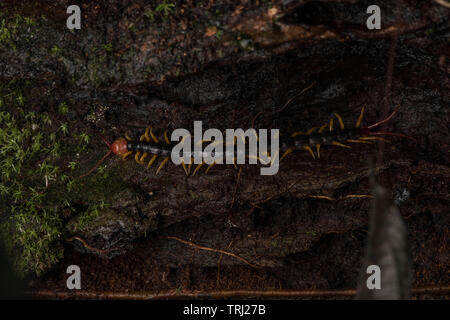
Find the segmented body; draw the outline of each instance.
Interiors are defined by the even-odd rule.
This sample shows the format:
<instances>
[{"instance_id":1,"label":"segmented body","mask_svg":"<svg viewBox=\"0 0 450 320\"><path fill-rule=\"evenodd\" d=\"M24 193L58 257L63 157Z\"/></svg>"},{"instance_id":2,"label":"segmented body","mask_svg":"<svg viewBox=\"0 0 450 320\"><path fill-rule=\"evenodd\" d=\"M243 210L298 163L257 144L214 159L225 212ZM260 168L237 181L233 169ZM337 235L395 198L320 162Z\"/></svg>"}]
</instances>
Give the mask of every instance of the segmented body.
<instances>
[{"instance_id":1,"label":"segmented body","mask_svg":"<svg viewBox=\"0 0 450 320\"><path fill-rule=\"evenodd\" d=\"M351 128L353 129L337 130L333 131L315 132L309 134L294 136L296 137L280 137L280 149L284 151L290 148L294 148L297 150L304 149L305 146L310 146L312 147L318 144L325 145L333 145L333 142L338 142L345 143L348 139L356 140L364 136L362 130L357 128Z\"/></svg>"},{"instance_id":2,"label":"segmented body","mask_svg":"<svg viewBox=\"0 0 450 320\"><path fill-rule=\"evenodd\" d=\"M131 141L127 143L127 150L134 152L138 152L147 153L153 155L166 156L170 156L172 151L170 145L163 146L165 145L158 143L141 141L139 142L133 142Z\"/></svg>"},{"instance_id":3,"label":"segmented body","mask_svg":"<svg viewBox=\"0 0 450 320\"><path fill-rule=\"evenodd\" d=\"M333 145L333 142L340 142L344 143L350 139L356 140L364 136L361 129L355 128L351 128L351 129L328 131L299 135L294 137L290 136L280 137L279 148L283 152L291 148L295 150L300 150L307 146L315 147L317 144L326 145ZM136 142L131 141L127 143L127 151L146 153L153 155L164 156L170 156L172 152L172 144L166 144L142 141ZM221 153L213 151L212 156L226 156L227 152L225 151ZM191 153L187 153L187 156L194 157L195 155L193 151ZM236 154L240 151L234 149L232 154ZM206 156L206 152L202 152L201 155ZM194 146L190 149L194 151ZM270 153L270 145L268 150Z\"/></svg>"},{"instance_id":4,"label":"segmented body","mask_svg":"<svg viewBox=\"0 0 450 320\"><path fill-rule=\"evenodd\" d=\"M371 140L385 140L380 135L390 135L405 136L401 134L385 132L371 132L372 129L390 120L396 112L395 110L389 117L370 126L366 127L360 127L364 111L363 107L354 128L345 128L342 118L338 114L334 114L339 124L338 128L334 128L333 122L334 118L330 119L329 123L325 124L320 127L315 127L310 129L305 132L296 132L289 136L280 136L279 149L280 161L291 152L298 150L305 150L309 152L314 159L320 158L320 149L321 145L332 145L347 148L352 148L344 143L371 143ZM104 158L113 153L125 158L134 153L135 161L140 164L145 164L146 159L150 154L151 158L147 164L147 168L151 166L156 160L158 156L164 157L157 170L157 174L167 162L172 153L172 144L169 139L166 131L160 141L153 133L151 127L146 129L144 133L136 142L129 138L119 138L110 145L110 151ZM200 147L201 151L197 151L192 144L191 151L184 150L180 156L189 159L188 168L184 162L181 163L187 175L190 174L191 165L194 158L199 158L218 157L223 159L236 158L242 153L246 157L253 157L247 154L249 148L243 148L243 150L238 149L235 142L233 148L223 147L221 152L220 148L208 154ZM272 151L268 145L267 155L270 160L273 149ZM203 162L194 169L193 175L197 172L204 163ZM216 163L214 162L208 166L207 171ZM264 163L258 156L255 157Z\"/></svg>"}]
</instances>

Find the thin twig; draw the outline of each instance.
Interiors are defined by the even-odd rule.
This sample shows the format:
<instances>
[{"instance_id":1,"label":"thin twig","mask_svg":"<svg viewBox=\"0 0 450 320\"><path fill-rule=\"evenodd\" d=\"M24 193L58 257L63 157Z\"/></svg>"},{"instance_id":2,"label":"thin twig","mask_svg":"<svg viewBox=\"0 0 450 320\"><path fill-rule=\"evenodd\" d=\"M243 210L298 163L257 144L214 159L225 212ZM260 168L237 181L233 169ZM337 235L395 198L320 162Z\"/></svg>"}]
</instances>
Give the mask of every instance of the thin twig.
<instances>
[{"instance_id":1,"label":"thin twig","mask_svg":"<svg viewBox=\"0 0 450 320\"><path fill-rule=\"evenodd\" d=\"M172 236L161 237L164 239L172 239L196 248L202 250L214 252L224 254L235 258L241 261L254 268L259 268L261 267L254 264L253 264L247 260L233 253L225 251L220 249L216 249L199 245L195 244L195 243Z\"/></svg>"},{"instance_id":2,"label":"thin twig","mask_svg":"<svg viewBox=\"0 0 450 320\"><path fill-rule=\"evenodd\" d=\"M146 300L191 298L196 299L221 299L241 297L242 298L275 298L279 297L292 298L301 297L305 298L320 297L331 297L344 296L351 297L356 295L356 290L352 289L342 290L328 290L312 289L310 290L241 290L205 291L181 291L174 290L172 291L151 293L147 292L102 292L74 290L66 291L37 290L29 292L31 296L43 298L64 299L70 298L93 299L130 300ZM427 286L412 289L412 294L446 294L450 292L450 286Z\"/></svg>"},{"instance_id":3,"label":"thin twig","mask_svg":"<svg viewBox=\"0 0 450 320\"><path fill-rule=\"evenodd\" d=\"M295 95L285 103L286 104L279 109L274 112L279 113L281 112L295 99L299 96L300 96L304 93L309 90L314 86L316 85L316 82L313 82L311 85L305 88L299 93Z\"/></svg>"},{"instance_id":4,"label":"thin twig","mask_svg":"<svg viewBox=\"0 0 450 320\"><path fill-rule=\"evenodd\" d=\"M218 287L220 283L220 272L221 262L223 258L223 254L220 254L220 256L218 260L217 272L216 287ZM226 248L226 250L229 250L233 242L233 240L232 239Z\"/></svg>"},{"instance_id":5,"label":"thin twig","mask_svg":"<svg viewBox=\"0 0 450 320\"><path fill-rule=\"evenodd\" d=\"M316 85L316 82L313 82L312 84L302 90L302 91L295 95L286 102L282 107L275 110L271 112L272 114L275 113L279 113L283 111L293 100L304 93L309 90L314 86ZM263 113L265 111L259 111L252 120L251 128L255 128L254 127L255 120L259 117L259 115Z\"/></svg>"},{"instance_id":6,"label":"thin twig","mask_svg":"<svg viewBox=\"0 0 450 320\"><path fill-rule=\"evenodd\" d=\"M309 195L308 198L322 199L327 200L334 201L343 200L351 198L374 198L374 196L373 195L361 194L351 194L337 198L334 198L329 196L321 195Z\"/></svg>"},{"instance_id":7,"label":"thin twig","mask_svg":"<svg viewBox=\"0 0 450 320\"><path fill-rule=\"evenodd\" d=\"M80 237L76 236L71 237L66 240L70 242L76 240L77 240L81 242L84 247L93 251L103 254L107 253L110 250L104 250L93 247L88 244L85 240Z\"/></svg>"}]
</instances>

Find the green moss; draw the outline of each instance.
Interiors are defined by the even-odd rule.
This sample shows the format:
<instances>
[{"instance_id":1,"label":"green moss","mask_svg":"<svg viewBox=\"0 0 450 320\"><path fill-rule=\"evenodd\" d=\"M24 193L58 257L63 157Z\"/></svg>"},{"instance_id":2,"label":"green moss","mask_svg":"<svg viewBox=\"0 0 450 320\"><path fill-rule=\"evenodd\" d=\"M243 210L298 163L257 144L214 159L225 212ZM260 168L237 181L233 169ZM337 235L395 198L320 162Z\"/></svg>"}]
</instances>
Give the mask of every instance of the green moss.
<instances>
[{"instance_id":1,"label":"green moss","mask_svg":"<svg viewBox=\"0 0 450 320\"><path fill-rule=\"evenodd\" d=\"M14 49L16 48L14 43L14 39L16 36L21 34L25 31L24 28L31 29L28 27L33 26L33 27L37 24L34 20L28 17L24 17L19 14L3 15L0 11L0 45L8 45ZM30 34L32 32L27 32Z\"/></svg>"},{"instance_id":2,"label":"green moss","mask_svg":"<svg viewBox=\"0 0 450 320\"><path fill-rule=\"evenodd\" d=\"M62 253L61 247L53 244L58 241L61 235L61 221L55 209L47 206L47 186L55 182L60 172L56 162L59 157L59 144L55 143L56 135L47 135L42 131L51 121L48 115L43 115L39 117L33 112L26 112L20 107L26 102L19 87L12 81L7 86L1 87L2 107L9 106L12 111L0 110L0 167L1 173L0 192L2 197L1 208L1 220L0 231L7 244L18 273L22 275L31 271L40 274L61 257Z\"/></svg>"},{"instance_id":3,"label":"green moss","mask_svg":"<svg viewBox=\"0 0 450 320\"><path fill-rule=\"evenodd\" d=\"M59 56L60 54L61 56L62 50L62 49L56 46L53 46L50 50L51 55L55 57Z\"/></svg>"},{"instance_id":4,"label":"green moss","mask_svg":"<svg viewBox=\"0 0 450 320\"><path fill-rule=\"evenodd\" d=\"M62 166L61 154L66 153L74 147L69 145L75 143L67 135L69 129L67 124L60 121L61 114L55 113L37 113L24 110L27 106L27 98L23 92L30 92L31 83L12 81L0 86L0 197L0 233L7 246L9 252L19 275L30 273L41 274L62 257L63 251L61 241L63 237L64 228L60 214L61 208L69 207L73 200L72 194L66 192L66 186L77 182L71 174L77 163ZM74 132L80 137L79 146L85 146L89 141L89 134Z\"/></svg>"},{"instance_id":5,"label":"green moss","mask_svg":"<svg viewBox=\"0 0 450 320\"><path fill-rule=\"evenodd\" d=\"M155 12L159 13L165 18L166 18L173 12L173 8L176 6L172 3L167 3L167 1L165 0L157 6L155 10Z\"/></svg>"},{"instance_id":6,"label":"green moss","mask_svg":"<svg viewBox=\"0 0 450 320\"><path fill-rule=\"evenodd\" d=\"M164 1L156 6L155 9L147 8L144 14L151 22L155 22L157 16L161 17L162 21L165 22L169 16L169 15L173 14L175 6L175 4L171 3L169 3L165 0Z\"/></svg>"}]
</instances>

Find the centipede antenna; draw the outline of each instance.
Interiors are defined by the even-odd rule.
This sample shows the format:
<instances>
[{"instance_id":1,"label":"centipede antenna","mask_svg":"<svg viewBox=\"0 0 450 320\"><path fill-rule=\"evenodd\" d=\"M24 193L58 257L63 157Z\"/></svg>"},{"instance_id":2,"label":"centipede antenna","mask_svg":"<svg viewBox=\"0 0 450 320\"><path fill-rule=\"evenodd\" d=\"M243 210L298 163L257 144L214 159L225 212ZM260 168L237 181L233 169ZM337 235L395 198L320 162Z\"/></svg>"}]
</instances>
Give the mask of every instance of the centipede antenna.
<instances>
[{"instance_id":1,"label":"centipede antenna","mask_svg":"<svg viewBox=\"0 0 450 320\"><path fill-rule=\"evenodd\" d=\"M389 121L398 111L400 107L400 104L387 118L376 123L366 128L370 129L380 126L380 125L385 123Z\"/></svg>"},{"instance_id":2,"label":"centipede antenna","mask_svg":"<svg viewBox=\"0 0 450 320\"><path fill-rule=\"evenodd\" d=\"M387 136L385 135L392 136L397 136L409 139L415 142L417 142L417 140L411 137L404 134L391 132L372 132L371 131L370 136L376 135L374 136Z\"/></svg>"},{"instance_id":3,"label":"centipede antenna","mask_svg":"<svg viewBox=\"0 0 450 320\"><path fill-rule=\"evenodd\" d=\"M99 134L100 137L107 146L109 147L112 145L105 139L107 138L103 137L103 135Z\"/></svg>"},{"instance_id":4,"label":"centipede antenna","mask_svg":"<svg viewBox=\"0 0 450 320\"><path fill-rule=\"evenodd\" d=\"M85 177L89 175L98 168L103 161L110 155L112 154L112 151L108 151L97 163L94 167L85 174L82 175L76 178L81 178Z\"/></svg>"}]
</instances>

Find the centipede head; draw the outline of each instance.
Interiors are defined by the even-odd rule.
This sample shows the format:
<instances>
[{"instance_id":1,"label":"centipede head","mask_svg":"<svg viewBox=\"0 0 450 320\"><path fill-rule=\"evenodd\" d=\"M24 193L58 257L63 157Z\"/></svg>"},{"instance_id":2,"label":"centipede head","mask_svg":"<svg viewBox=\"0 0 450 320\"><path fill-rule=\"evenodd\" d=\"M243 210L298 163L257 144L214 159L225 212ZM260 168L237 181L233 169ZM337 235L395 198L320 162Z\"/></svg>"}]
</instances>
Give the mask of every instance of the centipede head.
<instances>
[{"instance_id":1,"label":"centipede head","mask_svg":"<svg viewBox=\"0 0 450 320\"><path fill-rule=\"evenodd\" d=\"M127 153L128 152L126 139L122 138L120 138L116 139L111 145L103 136L100 135L105 144L109 147L109 151L100 159L94 167L85 174L82 175L77 178L81 178L87 176L97 169L104 160L113 153L114 154L121 156Z\"/></svg>"},{"instance_id":2,"label":"centipede head","mask_svg":"<svg viewBox=\"0 0 450 320\"><path fill-rule=\"evenodd\" d=\"M110 152L114 153L116 155L122 156L128 152L127 145L128 144L126 139L122 138L118 138L109 146L110 150Z\"/></svg>"}]
</instances>

